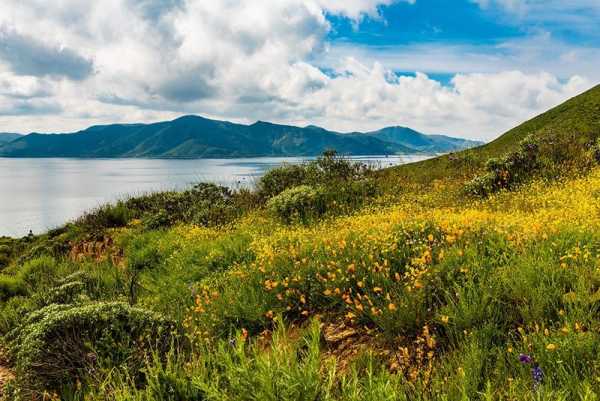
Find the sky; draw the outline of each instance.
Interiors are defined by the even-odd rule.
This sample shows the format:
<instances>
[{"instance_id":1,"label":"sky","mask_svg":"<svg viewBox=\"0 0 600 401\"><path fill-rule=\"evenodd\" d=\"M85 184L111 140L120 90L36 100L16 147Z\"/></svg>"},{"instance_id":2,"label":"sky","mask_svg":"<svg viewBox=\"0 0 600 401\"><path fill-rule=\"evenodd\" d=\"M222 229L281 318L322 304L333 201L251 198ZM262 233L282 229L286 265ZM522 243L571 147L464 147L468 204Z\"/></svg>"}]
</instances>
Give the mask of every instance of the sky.
<instances>
[{"instance_id":1,"label":"sky","mask_svg":"<svg viewBox=\"0 0 600 401\"><path fill-rule=\"evenodd\" d=\"M133 0L2 0L0 11L0 132L72 132L97 124L162 121L189 114L244 123L260 120L297 125L313 124L341 132L375 130L387 126L404 125L428 133L443 134L490 141L520 123L600 83L600 0Z\"/></svg>"}]
</instances>

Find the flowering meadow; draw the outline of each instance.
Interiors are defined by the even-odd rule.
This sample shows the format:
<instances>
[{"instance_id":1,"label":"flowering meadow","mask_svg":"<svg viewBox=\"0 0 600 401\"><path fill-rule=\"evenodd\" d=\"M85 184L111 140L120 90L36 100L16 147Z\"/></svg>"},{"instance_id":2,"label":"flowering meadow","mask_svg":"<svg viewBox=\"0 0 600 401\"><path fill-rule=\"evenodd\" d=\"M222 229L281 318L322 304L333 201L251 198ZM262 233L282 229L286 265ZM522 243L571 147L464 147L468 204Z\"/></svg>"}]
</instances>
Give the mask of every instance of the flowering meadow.
<instances>
[{"instance_id":1,"label":"flowering meadow","mask_svg":"<svg viewBox=\"0 0 600 401\"><path fill-rule=\"evenodd\" d=\"M562 146L573 137L540 136L507 146L505 138L484 148L381 172L352 164L331 152L305 166L284 166L266 175L253 191L234 191L203 183L181 193L159 193L126 200L94 210L73 223L41 236L0 240L0 400L172 401L219 400L427 401L440 400L598 400L600 393L600 125L586 120L580 146ZM506 135L523 139L521 133L557 120L553 111ZM600 110L600 96L574 103L588 111Z\"/></svg>"},{"instance_id":2,"label":"flowering meadow","mask_svg":"<svg viewBox=\"0 0 600 401\"><path fill-rule=\"evenodd\" d=\"M107 278L115 263L102 260L92 271L102 288L100 298L109 298L123 289L127 265L144 265L138 283L137 304L181 322L187 342L174 347L164 358L156 355L144 367L146 385L141 387L125 370L98 371L111 378L90 387L78 382L67 399L133 399L354 400L593 399L600 390L600 322L597 317L600 295L600 168L584 176L552 183L535 181L513 192L503 192L487 199L463 200L451 186L435 183L428 192L407 192L398 198L382 197L352 215L334 216L309 224L286 224L262 212L251 213L234 224L216 229L181 224L165 231L140 232L135 221L129 227L112 232L123 253L113 278ZM82 266L64 261L56 269L65 274Z\"/></svg>"}]
</instances>

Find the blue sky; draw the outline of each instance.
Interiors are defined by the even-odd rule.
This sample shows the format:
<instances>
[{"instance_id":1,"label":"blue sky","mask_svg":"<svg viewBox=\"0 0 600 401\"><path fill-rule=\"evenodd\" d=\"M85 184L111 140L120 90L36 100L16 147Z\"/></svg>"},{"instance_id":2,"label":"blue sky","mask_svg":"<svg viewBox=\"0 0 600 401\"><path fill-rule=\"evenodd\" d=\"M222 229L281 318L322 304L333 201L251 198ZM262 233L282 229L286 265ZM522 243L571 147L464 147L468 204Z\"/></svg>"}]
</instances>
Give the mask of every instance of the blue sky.
<instances>
[{"instance_id":1,"label":"blue sky","mask_svg":"<svg viewBox=\"0 0 600 401\"><path fill-rule=\"evenodd\" d=\"M86 0L3 0L0 16L0 132L73 132L94 124L156 121L191 114L242 122L262 120L301 125L315 124L339 131L369 130L399 124L430 133L442 133L489 141L514 126L600 83L600 0L132 0L105 0L91 3Z\"/></svg>"},{"instance_id":2,"label":"blue sky","mask_svg":"<svg viewBox=\"0 0 600 401\"><path fill-rule=\"evenodd\" d=\"M485 44L494 44L506 39L526 36L526 29L517 25L511 24L503 17L504 13L497 9L483 9L474 2L458 0L453 1L443 0L422 0L412 4L403 2L379 7L380 18L367 18L358 25L352 21L339 16L333 15L328 16L333 28L329 34L329 39L333 42L342 41L367 45L384 46L403 44L426 43L469 43L478 45Z\"/></svg>"}]
</instances>

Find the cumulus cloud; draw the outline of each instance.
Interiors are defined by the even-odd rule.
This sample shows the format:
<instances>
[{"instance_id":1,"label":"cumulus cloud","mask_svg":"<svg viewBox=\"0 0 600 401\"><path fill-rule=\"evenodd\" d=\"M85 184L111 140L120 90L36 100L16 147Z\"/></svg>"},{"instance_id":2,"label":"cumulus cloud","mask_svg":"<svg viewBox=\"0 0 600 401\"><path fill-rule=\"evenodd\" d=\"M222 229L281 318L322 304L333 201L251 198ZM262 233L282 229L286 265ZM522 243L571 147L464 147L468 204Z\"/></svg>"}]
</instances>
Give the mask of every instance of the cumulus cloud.
<instances>
[{"instance_id":1,"label":"cumulus cloud","mask_svg":"<svg viewBox=\"0 0 600 401\"><path fill-rule=\"evenodd\" d=\"M7 42L14 51L0 50L0 131L71 131L92 124L117 122L154 121L189 113L250 123L257 119L299 124L315 123L341 131L378 129L386 125L407 125L421 130L490 139L513 125L557 104L592 84L585 79L570 73L567 80L559 80L556 73L526 72L505 64L507 72L483 68L495 62L481 58L481 68L473 68L444 85L424 74L400 76L392 72L398 63L376 62L379 56L351 57L356 48L339 54L326 40L331 28L327 15L335 14L360 22L365 18L378 18L381 7L399 0L243 0L235 1L173 0L104 0L100 3L77 0L54 0L51 6L44 0L4 0L0 15L0 45ZM36 119L26 118L29 109Z\"/></svg>"}]
</instances>

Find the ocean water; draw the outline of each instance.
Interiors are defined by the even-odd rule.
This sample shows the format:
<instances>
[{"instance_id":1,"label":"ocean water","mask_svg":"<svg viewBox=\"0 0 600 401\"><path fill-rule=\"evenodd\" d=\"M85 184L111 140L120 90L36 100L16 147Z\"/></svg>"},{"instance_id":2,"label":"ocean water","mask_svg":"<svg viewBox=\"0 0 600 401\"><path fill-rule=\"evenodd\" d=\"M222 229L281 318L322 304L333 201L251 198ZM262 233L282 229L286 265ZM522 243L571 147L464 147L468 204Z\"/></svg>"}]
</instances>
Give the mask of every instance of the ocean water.
<instances>
[{"instance_id":1,"label":"ocean water","mask_svg":"<svg viewBox=\"0 0 600 401\"><path fill-rule=\"evenodd\" d=\"M107 203L128 197L163 190L180 190L199 182L210 182L235 188L253 186L267 170L285 163L301 163L309 158L268 158L261 158L173 160L169 159L124 159L0 158L0 236L20 237L25 235L31 230L35 233L41 233L77 218L86 211ZM381 168L425 159L420 155L382 157L376 156L351 158L359 161L369 163Z\"/></svg>"}]
</instances>

